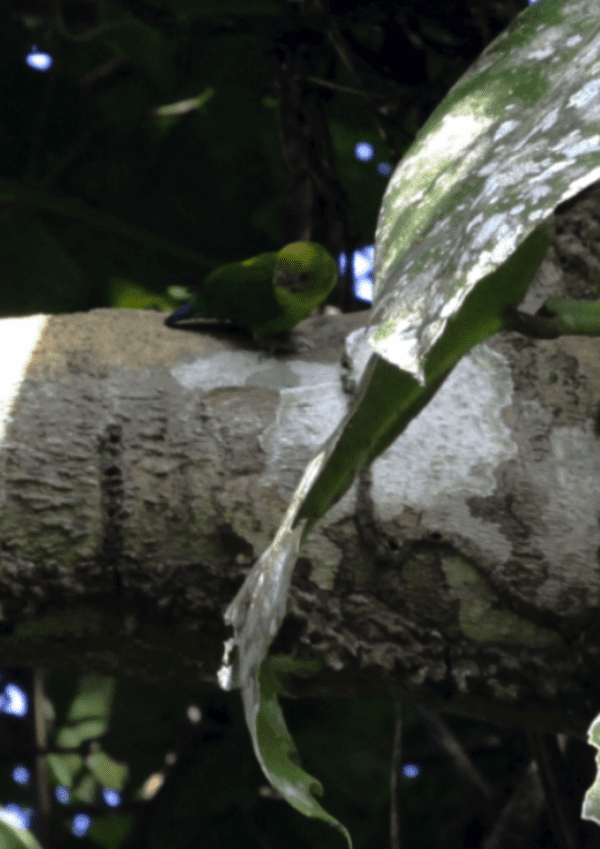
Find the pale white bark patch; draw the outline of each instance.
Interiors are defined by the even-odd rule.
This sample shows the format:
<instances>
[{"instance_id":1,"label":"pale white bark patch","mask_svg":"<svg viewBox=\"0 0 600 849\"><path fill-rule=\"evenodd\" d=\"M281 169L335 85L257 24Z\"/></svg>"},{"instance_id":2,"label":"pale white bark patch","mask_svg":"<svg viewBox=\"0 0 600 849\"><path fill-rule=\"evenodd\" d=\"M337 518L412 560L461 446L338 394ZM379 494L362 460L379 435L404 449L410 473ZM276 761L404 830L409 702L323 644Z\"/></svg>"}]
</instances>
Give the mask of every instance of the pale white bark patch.
<instances>
[{"instance_id":1,"label":"pale white bark patch","mask_svg":"<svg viewBox=\"0 0 600 849\"><path fill-rule=\"evenodd\" d=\"M0 360L2 364L0 371L0 442L4 440L6 432L6 428L12 412L13 406L25 377L26 370L49 317L45 315L34 315L25 317L3 319L1 323L0 340Z\"/></svg>"}]
</instances>

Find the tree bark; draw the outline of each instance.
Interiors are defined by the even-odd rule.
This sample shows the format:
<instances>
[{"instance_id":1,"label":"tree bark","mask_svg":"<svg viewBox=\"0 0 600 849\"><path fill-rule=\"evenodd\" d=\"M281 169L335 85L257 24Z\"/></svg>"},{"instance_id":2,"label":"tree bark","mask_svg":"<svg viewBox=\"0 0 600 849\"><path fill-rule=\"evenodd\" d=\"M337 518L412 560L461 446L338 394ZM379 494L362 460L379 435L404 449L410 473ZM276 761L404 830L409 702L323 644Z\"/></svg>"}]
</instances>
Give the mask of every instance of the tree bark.
<instances>
[{"instance_id":1,"label":"tree bark","mask_svg":"<svg viewBox=\"0 0 600 849\"><path fill-rule=\"evenodd\" d=\"M260 352L244 334L205 322L189 330L164 328L160 314L132 311L95 310L88 313L0 321L5 361L16 376L23 361L25 377L2 390L9 410L0 455L0 664L90 670L180 685L199 680L215 684L226 632L221 616L248 569L272 537L304 467L342 415L366 355L363 328L369 313L311 318L300 329L315 345L303 354L277 357ZM289 613L273 647L290 696L380 696L418 701L428 707L582 736L600 706L599 644L600 340L572 337L539 342L505 332L479 347L460 363L431 403L320 524L302 550L291 593ZM533 311L549 296L598 297L599 192L593 188L559 211L556 238L523 307Z\"/></svg>"}]
</instances>

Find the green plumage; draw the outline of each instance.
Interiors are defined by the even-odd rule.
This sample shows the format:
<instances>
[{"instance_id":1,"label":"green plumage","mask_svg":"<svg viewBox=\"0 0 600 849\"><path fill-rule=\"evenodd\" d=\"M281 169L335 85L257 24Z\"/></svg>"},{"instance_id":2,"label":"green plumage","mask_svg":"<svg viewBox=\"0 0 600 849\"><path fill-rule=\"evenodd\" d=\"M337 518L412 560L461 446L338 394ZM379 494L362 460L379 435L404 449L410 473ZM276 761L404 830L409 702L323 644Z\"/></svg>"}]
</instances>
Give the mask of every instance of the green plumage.
<instances>
[{"instance_id":1,"label":"green plumage","mask_svg":"<svg viewBox=\"0 0 600 849\"><path fill-rule=\"evenodd\" d=\"M231 320L233 324L251 332L255 339L262 339L291 329L324 301L336 282L337 270L335 261L328 251L316 243L301 241L287 245L278 252L263 253L249 259L217 268L206 277L194 299L167 318L165 323L171 327L183 318L199 317Z\"/></svg>"}]
</instances>

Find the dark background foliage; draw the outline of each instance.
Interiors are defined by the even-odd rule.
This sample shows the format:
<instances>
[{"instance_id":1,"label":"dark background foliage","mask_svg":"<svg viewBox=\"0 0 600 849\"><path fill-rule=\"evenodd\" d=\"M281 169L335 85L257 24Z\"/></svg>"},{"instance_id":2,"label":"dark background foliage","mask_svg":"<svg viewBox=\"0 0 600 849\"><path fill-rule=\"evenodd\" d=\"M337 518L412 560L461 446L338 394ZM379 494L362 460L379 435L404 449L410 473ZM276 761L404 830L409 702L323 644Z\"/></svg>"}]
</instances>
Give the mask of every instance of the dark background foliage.
<instances>
[{"instance_id":1,"label":"dark background foliage","mask_svg":"<svg viewBox=\"0 0 600 849\"><path fill-rule=\"evenodd\" d=\"M316 239L338 254L371 243L386 179L376 165L395 165L437 103L483 49L526 6L525 0L372 0L170 0L101 2L17 0L4 6L0 31L0 316L85 310L98 306L169 307L166 286L194 281L214 266L270 250L298 238ZM141 686L133 679L118 681L112 701L99 699L95 708L109 723L105 735L86 738L78 750L84 757L98 747L130 768L120 806L109 811L85 767L72 783L70 802L43 809L40 783L17 787L11 777L14 766L25 762L36 773L34 718L1 717L0 802L15 800L38 811L33 825L47 848L203 846L292 847L344 845L326 826L305 819L269 793L252 751L238 695L203 691L178 692ZM415 706L402 708L403 740L395 765L417 762L422 772L414 780L398 774L403 846L481 847L504 805L517 790L531 758L526 733L448 716L445 732ZM358 849L390 844L390 768L399 708L389 702L288 701L283 708L307 769L325 783L324 806L349 827ZM48 748L56 747L57 733L71 726L80 678L55 672L47 674L42 686L55 718L48 721ZM591 778L589 749L573 740L569 745L568 805L575 824L582 793ZM504 845L549 848L560 845L551 828L548 809L540 809ZM32 70L24 61L34 45L52 55L55 63L47 73ZM9 670L2 683L13 681L33 700L35 683L29 670ZM346 276L331 299L345 310L360 308ZM151 773L163 773L164 785L149 801L135 794ZM83 838L70 834L73 814L90 813L93 826ZM353 155L356 143L371 142L375 158L363 163ZM454 740L461 756L451 758L442 741ZM189 721L189 705L200 707L200 722Z\"/></svg>"},{"instance_id":2,"label":"dark background foliage","mask_svg":"<svg viewBox=\"0 0 600 849\"><path fill-rule=\"evenodd\" d=\"M60 2L21 0L4 14L0 34L0 315L70 311L117 304L126 283L163 295L168 284L193 281L216 265L248 257L301 237L318 240L335 252L372 242L378 207L386 182L375 163L395 164L431 111L474 59L526 4L511 2L349 2L254 0L131 2ZM52 54L54 65L46 74L32 70L23 60L33 45ZM352 150L360 140L372 143L376 156L368 164L357 161ZM345 288L334 296L345 310L353 306ZM164 109L178 103L181 111Z\"/></svg>"}]
</instances>

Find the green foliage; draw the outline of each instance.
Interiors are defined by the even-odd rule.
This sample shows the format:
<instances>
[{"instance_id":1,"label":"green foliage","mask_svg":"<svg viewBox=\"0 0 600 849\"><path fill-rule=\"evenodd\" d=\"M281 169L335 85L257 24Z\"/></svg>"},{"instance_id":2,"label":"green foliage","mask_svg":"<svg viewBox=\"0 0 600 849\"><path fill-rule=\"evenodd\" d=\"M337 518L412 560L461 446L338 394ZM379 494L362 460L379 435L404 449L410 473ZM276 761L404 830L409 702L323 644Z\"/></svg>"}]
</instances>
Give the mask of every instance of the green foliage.
<instances>
[{"instance_id":1,"label":"green foliage","mask_svg":"<svg viewBox=\"0 0 600 849\"><path fill-rule=\"evenodd\" d=\"M114 679L95 675L82 677L66 714L64 724L58 727L53 740L54 746L73 752L51 753L47 756L48 766L56 784L69 788L74 799L90 803L94 801L99 788L122 790L127 778L127 769L112 759L97 746L87 755L83 753L84 744L90 740L95 740L107 733L115 685Z\"/></svg>"},{"instance_id":2,"label":"green foliage","mask_svg":"<svg viewBox=\"0 0 600 849\"><path fill-rule=\"evenodd\" d=\"M47 76L31 72L22 62L25 35L16 21L1 30L0 47L4 57L14 56L14 66L0 85L0 106L4 103L0 187L5 204L0 236L3 290L0 315L77 310L99 305L120 305L110 281L119 280L161 296L167 285L202 276L212 267L280 245L278 201L285 180L278 154L277 115L265 97L276 70L269 39L271 21L281 13L279 7L267 4L252 10L265 32L212 32L209 37L191 26L196 19L211 19L205 7L180 9L181 18L172 23L181 38L168 37L156 27L110 7L114 27L98 27L96 36L84 41L55 41L51 48L61 72ZM111 79L107 85L79 84L116 55L134 71ZM373 216L385 182L377 178L364 187ZM10 98L16 87L29 108L15 112ZM353 153L346 144L338 164L355 168ZM362 218L361 228L366 240L375 220ZM220 21L224 10L216 6L211 13Z\"/></svg>"},{"instance_id":3,"label":"green foliage","mask_svg":"<svg viewBox=\"0 0 600 849\"><path fill-rule=\"evenodd\" d=\"M24 17L16 3L14 14L5 14L0 34L0 53L5 71L0 80L0 195L3 205L0 229L0 315L83 310L95 306L119 305L110 282L117 280L162 297L167 286L201 278L215 266L277 248L291 238L281 230L281 200L289 180L282 158L274 82L280 72L280 47L296 37L297 22L284 16L280 2L202 3L176 0L130 9L107 3L73 9L59 6ZM375 171L379 161L396 161L430 110L468 61L456 51L477 53L478 43L465 35L462 11L454 23L451 9L437 9L430 19L421 11L410 27L423 27L428 56L440 52L427 77L424 63L413 80L395 79L389 63L394 61L386 39L406 38L407 25L382 18L377 4L367 4L360 10L341 10L342 35L355 50L356 69L346 67L352 49L343 50L344 61L326 37L315 51L316 90L328 113L337 177L350 204L347 213L355 244L370 243L386 179ZM56 62L51 74L35 73L22 61L32 42L50 51ZM354 144L368 140L375 145L375 158L366 164L355 161ZM316 43L312 23L300 29L309 44ZM88 18L98 8L98 20Z\"/></svg>"}]
</instances>

